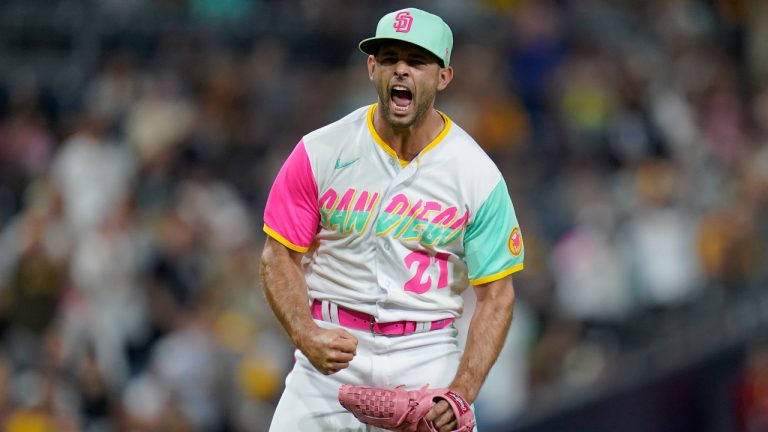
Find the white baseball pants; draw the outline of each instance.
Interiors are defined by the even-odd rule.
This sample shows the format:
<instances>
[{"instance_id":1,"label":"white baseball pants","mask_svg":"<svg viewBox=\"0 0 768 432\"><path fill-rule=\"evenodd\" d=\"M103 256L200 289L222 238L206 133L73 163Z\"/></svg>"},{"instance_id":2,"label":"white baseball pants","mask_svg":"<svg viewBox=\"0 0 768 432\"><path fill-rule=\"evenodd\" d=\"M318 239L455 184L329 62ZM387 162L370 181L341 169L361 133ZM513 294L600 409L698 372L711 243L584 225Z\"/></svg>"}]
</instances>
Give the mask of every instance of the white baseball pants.
<instances>
[{"instance_id":1,"label":"white baseball pants","mask_svg":"<svg viewBox=\"0 0 768 432\"><path fill-rule=\"evenodd\" d=\"M296 350L296 363L286 379L285 388L273 417L270 432L369 432L380 430L361 423L338 403L338 390L342 384L364 385L391 388L404 384L408 390L417 389L428 383L431 388L440 388L448 386L454 377L460 360L461 351L458 345L456 328L451 326L443 329L404 336L383 336L364 331L344 328L358 339L357 355L351 362L349 367L334 374L326 376L317 371L300 351ZM325 328L338 328L337 324L316 320L318 325Z\"/></svg>"}]
</instances>

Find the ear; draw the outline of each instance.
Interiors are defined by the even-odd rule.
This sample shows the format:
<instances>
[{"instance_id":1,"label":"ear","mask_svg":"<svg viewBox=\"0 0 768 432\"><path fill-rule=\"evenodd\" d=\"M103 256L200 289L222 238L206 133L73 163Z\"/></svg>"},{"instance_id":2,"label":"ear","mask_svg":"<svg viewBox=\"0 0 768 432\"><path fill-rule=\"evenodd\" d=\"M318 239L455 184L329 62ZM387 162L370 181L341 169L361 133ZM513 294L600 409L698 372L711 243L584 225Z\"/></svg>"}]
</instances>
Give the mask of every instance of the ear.
<instances>
[{"instance_id":1,"label":"ear","mask_svg":"<svg viewBox=\"0 0 768 432\"><path fill-rule=\"evenodd\" d=\"M453 68L450 66L445 68L440 68L439 73L438 81L437 90L440 91L446 88L453 78Z\"/></svg>"},{"instance_id":2,"label":"ear","mask_svg":"<svg viewBox=\"0 0 768 432\"><path fill-rule=\"evenodd\" d=\"M376 61L374 56L373 55L369 55L367 61L368 72L369 76L369 80L373 81L373 76L376 64Z\"/></svg>"}]
</instances>

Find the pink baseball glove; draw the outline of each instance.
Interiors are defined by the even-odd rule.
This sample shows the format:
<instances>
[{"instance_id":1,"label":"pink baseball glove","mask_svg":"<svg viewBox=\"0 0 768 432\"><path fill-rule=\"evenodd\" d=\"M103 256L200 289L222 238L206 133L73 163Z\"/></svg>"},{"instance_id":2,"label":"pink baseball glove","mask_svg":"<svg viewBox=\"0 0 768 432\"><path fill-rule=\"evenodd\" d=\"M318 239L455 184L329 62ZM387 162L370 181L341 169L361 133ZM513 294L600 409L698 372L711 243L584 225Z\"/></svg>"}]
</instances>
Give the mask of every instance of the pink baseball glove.
<instances>
[{"instance_id":1,"label":"pink baseball glove","mask_svg":"<svg viewBox=\"0 0 768 432\"><path fill-rule=\"evenodd\" d=\"M339 390L339 401L343 407L349 411L362 423L385 429L412 432L416 431L420 422L424 422L430 431L437 431L433 424L423 419L433 406L441 399L446 400L453 411L457 420L457 426L454 432L472 432L475 424L475 419L469 404L461 395L447 388L430 390L427 385L418 390L410 391L404 390L402 385L392 389L372 387L347 385L342 385Z\"/></svg>"}]
</instances>

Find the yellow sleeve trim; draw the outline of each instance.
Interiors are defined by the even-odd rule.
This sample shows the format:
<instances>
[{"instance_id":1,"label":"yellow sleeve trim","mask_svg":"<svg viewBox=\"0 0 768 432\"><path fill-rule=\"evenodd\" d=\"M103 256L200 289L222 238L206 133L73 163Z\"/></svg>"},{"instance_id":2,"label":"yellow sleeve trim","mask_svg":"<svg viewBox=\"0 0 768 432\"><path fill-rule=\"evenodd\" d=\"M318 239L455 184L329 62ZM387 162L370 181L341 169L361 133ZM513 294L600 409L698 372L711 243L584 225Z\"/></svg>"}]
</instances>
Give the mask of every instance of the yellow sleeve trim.
<instances>
[{"instance_id":1,"label":"yellow sleeve trim","mask_svg":"<svg viewBox=\"0 0 768 432\"><path fill-rule=\"evenodd\" d=\"M262 230L271 237L273 238L284 246L292 250L297 252L304 253L310 249L307 247L302 247L294 244L286 239L278 233L269 227L265 223Z\"/></svg>"},{"instance_id":2,"label":"yellow sleeve trim","mask_svg":"<svg viewBox=\"0 0 768 432\"><path fill-rule=\"evenodd\" d=\"M511 274L519 271L524 268L524 263L519 263L501 272L488 276L476 279L471 280L468 282L472 285L480 285L495 281L500 279Z\"/></svg>"}]
</instances>

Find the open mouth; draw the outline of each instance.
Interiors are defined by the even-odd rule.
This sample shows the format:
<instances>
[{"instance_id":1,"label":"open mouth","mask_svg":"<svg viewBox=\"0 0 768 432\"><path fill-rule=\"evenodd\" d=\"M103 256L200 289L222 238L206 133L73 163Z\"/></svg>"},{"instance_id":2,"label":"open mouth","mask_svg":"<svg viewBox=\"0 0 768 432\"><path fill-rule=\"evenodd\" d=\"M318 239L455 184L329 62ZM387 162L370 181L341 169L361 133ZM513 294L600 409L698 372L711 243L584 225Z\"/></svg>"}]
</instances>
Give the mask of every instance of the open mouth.
<instances>
[{"instance_id":1,"label":"open mouth","mask_svg":"<svg viewBox=\"0 0 768 432\"><path fill-rule=\"evenodd\" d=\"M392 87L390 95L391 96L393 111L403 113L407 111L410 106L413 99L412 92L406 87L401 85L397 85Z\"/></svg>"}]
</instances>

